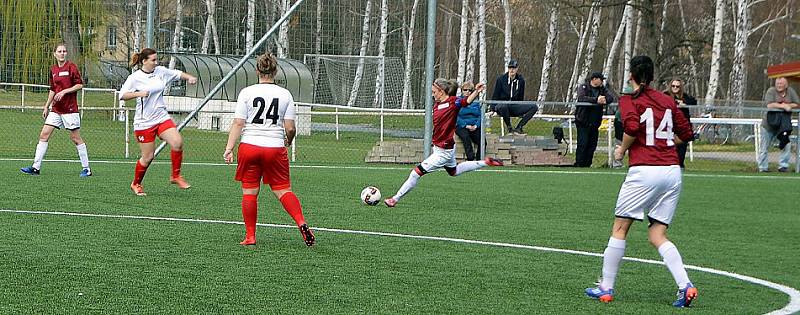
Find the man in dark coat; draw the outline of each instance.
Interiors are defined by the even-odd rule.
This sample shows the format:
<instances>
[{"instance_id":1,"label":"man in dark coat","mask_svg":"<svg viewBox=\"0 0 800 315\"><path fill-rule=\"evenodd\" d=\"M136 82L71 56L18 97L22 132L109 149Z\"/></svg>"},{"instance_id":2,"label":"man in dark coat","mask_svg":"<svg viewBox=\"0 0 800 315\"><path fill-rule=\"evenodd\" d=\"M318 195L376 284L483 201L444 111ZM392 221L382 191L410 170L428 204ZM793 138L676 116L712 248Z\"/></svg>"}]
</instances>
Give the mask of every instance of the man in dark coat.
<instances>
[{"instance_id":1,"label":"man in dark coat","mask_svg":"<svg viewBox=\"0 0 800 315\"><path fill-rule=\"evenodd\" d=\"M617 96L602 82L606 79L603 74L599 72L593 72L586 81L578 87L578 102L587 104L577 104L575 112L575 121L577 132L577 142L576 161L574 165L577 167L590 167L593 159L593 154L596 149L599 136L599 128L602 122L602 116L607 105L615 102Z\"/></svg>"}]
</instances>

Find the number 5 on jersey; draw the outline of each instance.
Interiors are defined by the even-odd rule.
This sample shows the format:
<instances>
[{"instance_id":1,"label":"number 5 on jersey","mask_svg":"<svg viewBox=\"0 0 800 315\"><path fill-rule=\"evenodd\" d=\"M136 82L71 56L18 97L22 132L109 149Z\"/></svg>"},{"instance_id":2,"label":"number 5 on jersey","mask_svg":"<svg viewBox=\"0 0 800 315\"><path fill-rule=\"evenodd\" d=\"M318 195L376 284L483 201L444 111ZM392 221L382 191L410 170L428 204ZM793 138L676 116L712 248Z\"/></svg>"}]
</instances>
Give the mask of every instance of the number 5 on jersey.
<instances>
[{"instance_id":1,"label":"number 5 on jersey","mask_svg":"<svg viewBox=\"0 0 800 315\"><path fill-rule=\"evenodd\" d=\"M674 146L674 138L672 112L671 109L666 109L657 129L654 128L655 122L654 116L652 108L647 108L644 113L640 117L640 123L646 123L646 146L655 146L655 139L661 139L666 140L667 146Z\"/></svg>"},{"instance_id":2,"label":"number 5 on jersey","mask_svg":"<svg viewBox=\"0 0 800 315\"><path fill-rule=\"evenodd\" d=\"M266 103L264 99L260 97L256 97L253 101L253 107L258 107L258 110L253 119L250 123L257 124L265 124L265 119L272 120L271 124L276 125L279 118L278 111L279 106L279 102L277 98L273 98L269 107L267 110L267 114L262 118L263 113L264 115L265 107Z\"/></svg>"}]
</instances>

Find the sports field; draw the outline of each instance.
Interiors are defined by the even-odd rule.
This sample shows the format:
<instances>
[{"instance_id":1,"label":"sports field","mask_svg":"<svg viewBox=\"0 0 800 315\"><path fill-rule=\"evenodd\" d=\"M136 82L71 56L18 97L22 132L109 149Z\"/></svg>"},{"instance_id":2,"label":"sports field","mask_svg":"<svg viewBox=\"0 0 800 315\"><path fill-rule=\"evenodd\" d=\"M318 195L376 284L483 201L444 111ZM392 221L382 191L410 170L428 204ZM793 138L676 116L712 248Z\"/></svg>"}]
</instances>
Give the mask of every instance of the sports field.
<instances>
[{"instance_id":1,"label":"sports field","mask_svg":"<svg viewBox=\"0 0 800 315\"><path fill-rule=\"evenodd\" d=\"M144 181L148 197L135 197L128 189L134 167L129 161L93 164L94 177L80 180L77 162L45 162L41 177L25 176L17 170L30 162L2 160L0 164L0 254L0 313L372 313L610 313L672 313L675 284L664 266L635 261L623 262L618 282L616 300L608 305L584 297L583 288L593 285L600 273L601 257L586 254L601 253L607 243L616 195L625 171L568 172L564 169L493 169L450 178L443 171L427 175L396 209L360 205L358 194L365 185L377 185L385 195L393 193L408 175L407 167L363 168L297 166L292 169L294 190L300 198L308 221L316 229L317 245L308 249L288 216L271 195L261 195L259 221L274 225L258 227L258 245L249 248L238 245L244 233L240 211L240 187L232 180L233 166L185 164L184 174L194 187L184 192L168 184L168 164L155 164ZM797 258L800 252L796 198L797 176L765 176L691 172L684 177L684 190L670 234L687 264L757 278L793 288L800 288ZM790 302L789 294L732 277L691 269L688 273L701 294L690 312L708 314L759 314L781 309ZM660 262L660 255L646 242L646 224L636 223L628 242L627 256ZM356 231L395 233L405 235L360 234ZM423 239L410 236L440 237L444 239ZM544 251L548 248L582 252ZM92 214L100 216L77 216L64 213Z\"/></svg>"}]
</instances>

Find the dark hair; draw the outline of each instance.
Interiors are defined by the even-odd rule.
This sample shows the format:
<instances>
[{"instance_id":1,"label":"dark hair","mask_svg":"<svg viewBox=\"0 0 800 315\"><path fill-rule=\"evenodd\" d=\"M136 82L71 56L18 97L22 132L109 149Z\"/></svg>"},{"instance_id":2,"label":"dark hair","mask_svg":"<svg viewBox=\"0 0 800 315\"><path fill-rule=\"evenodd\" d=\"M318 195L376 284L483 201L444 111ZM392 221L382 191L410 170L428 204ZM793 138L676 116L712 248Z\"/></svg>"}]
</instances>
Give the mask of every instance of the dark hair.
<instances>
[{"instance_id":1,"label":"dark hair","mask_svg":"<svg viewBox=\"0 0 800 315\"><path fill-rule=\"evenodd\" d=\"M645 55L641 55L632 58L630 62L630 73L634 81L641 85L649 85L653 81L654 77L654 64L651 58Z\"/></svg>"},{"instance_id":2,"label":"dark hair","mask_svg":"<svg viewBox=\"0 0 800 315\"><path fill-rule=\"evenodd\" d=\"M257 63L256 68L259 75L270 78L274 78L277 73L277 67L278 65L277 60L272 53L267 53L260 55L257 59Z\"/></svg>"},{"instance_id":3,"label":"dark hair","mask_svg":"<svg viewBox=\"0 0 800 315\"><path fill-rule=\"evenodd\" d=\"M155 50L151 48L144 48L138 53L134 53L129 64L130 67L133 67L137 65L141 65L143 60L147 59L150 55L157 54Z\"/></svg>"}]
</instances>

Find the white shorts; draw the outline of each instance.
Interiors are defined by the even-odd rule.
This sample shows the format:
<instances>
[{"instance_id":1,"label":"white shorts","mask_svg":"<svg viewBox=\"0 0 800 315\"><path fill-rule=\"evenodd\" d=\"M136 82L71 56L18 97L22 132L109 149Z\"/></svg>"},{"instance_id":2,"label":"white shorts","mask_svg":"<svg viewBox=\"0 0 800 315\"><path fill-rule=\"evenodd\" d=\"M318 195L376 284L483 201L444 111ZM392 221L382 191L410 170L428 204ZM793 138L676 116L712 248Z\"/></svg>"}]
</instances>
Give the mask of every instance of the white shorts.
<instances>
[{"instance_id":1,"label":"white shorts","mask_svg":"<svg viewBox=\"0 0 800 315\"><path fill-rule=\"evenodd\" d=\"M635 166L630 168L626 178L621 187L616 205L615 216L642 221L644 218L644 211L648 211L648 217L651 222L655 221L667 225L671 223L679 198L682 185L681 170L679 166Z\"/></svg>"},{"instance_id":2,"label":"white shorts","mask_svg":"<svg viewBox=\"0 0 800 315\"><path fill-rule=\"evenodd\" d=\"M441 168L455 168L457 164L455 157L455 148L451 149L444 149L433 145L433 150L432 154L423 161L420 165L425 173L430 172L437 170Z\"/></svg>"},{"instance_id":3,"label":"white shorts","mask_svg":"<svg viewBox=\"0 0 800 315\"><path fill-rule=\"evenodd\" d=\"M48 115L45 121L46 126L47 124L60 129L62 127L68 130L76 130L80 128L80 113L75 113L59 114L51 111Z\"/></svg>"}]
</instances>

